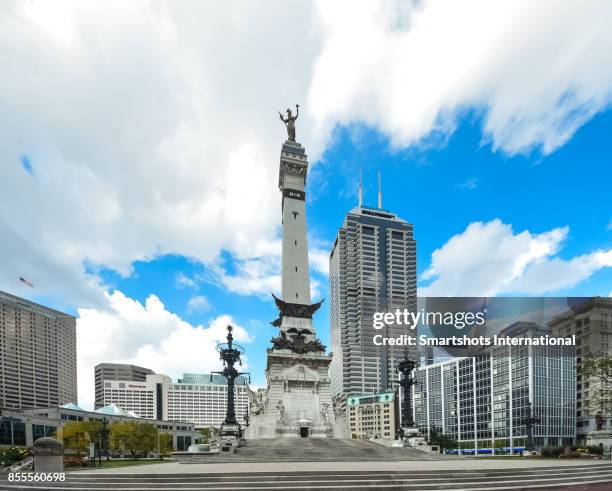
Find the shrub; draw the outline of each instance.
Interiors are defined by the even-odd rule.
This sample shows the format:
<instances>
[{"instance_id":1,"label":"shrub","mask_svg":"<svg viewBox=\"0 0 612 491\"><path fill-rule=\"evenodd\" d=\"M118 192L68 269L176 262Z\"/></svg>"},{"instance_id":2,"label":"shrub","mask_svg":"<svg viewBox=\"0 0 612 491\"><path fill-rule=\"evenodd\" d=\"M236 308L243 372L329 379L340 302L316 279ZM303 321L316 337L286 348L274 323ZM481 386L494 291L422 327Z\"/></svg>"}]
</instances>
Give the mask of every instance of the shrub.
<instances>
[{"instance_id":1,"label":"shrub","mask_svg":"<svg viewBox=\"0 0 612 491\"><path fill-rule=\"evenodd\" d=\"M601 458L602 453L602 449L598 446L572 446L572 452L568 455L561 454L559 458Z\"/></svg>"},{"instance_id":2,"label":"shrub","mask_svg":"<svg viewBox=\"0 0 612 491\"><path fill-rule=\"evenodd\" d=\"M542 447L541 454L543 457L553 457L557 458L562 454L564 450L563 447L557 446L547 446L543 448Z\"/></svg>"},{"instance_id":3,"label":"shrub","mask_svg":"<svg viewBox=\"0 0 612 491\"><path fill-rule=\"evenodd\" d=\"M585 447L587 451L591 454L598 455L602 455L603 451L603 449L602 448L598 446L593 445L591 446Z\"/></svg>"},{"instance_id":4,"label":"shrub","mask_svg":"<svg viewBox=\"0 0 612 491\"><path fill-rule=\"evenodd\" d=\"M7 467L21 461L29 456L30 456L30 452L27 448L12 447L0 449L0 467Z\"/></svg>"},{"instance_id":5,"label":"shrub","mask_svg":"<svg viewBox=\"0 0 612 491\"><path fill-rule=\"evenodd\" d=\"M88 465L88 459L78 456L68 456L64 457L64 463L65 467L87 467Z\"/></svg>"}]
</instances>

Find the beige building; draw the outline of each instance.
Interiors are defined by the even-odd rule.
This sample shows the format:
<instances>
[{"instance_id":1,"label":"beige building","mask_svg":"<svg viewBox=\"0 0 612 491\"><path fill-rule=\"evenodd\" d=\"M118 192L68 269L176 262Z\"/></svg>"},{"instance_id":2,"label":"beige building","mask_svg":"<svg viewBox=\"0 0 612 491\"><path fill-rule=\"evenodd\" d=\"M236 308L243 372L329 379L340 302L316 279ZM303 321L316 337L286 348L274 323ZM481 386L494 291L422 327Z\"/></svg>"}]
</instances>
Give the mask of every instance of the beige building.
<instances>
[{"instance_id":1,"label":"beige building","mask_svg":"<svg viewBox=\"0 0 612 491\"><path fill-rule=\"evenodd\" d=\"M147 374L144 382L129 380L103 380L103 406L114 404L143 418L191 422L198 428L211 427L219 427L225 418L227 409L227 381L223 376L216 374L186 374L175 383L169 376L161 374ZM235 380L235 411L239 423L244 424L248 410L250 391L247 380L243 375Z\"/></svg>"},{"instance_id":2,"label":"beige building","mask_svg":"<svg viewBox=\"0 0 612 491\"><path fill-rule=\"evenodd\" d=\"M106 363L100 363L94 367L95 377L95 410L104 406L104 392L103 381L121 381L146 382L146 376L155 374L154 370L130 364Z\"/></svg>"},{"instance_id":3,"label":"beige building","mask_svg":"<svg viewBox=\"0 0 612 491\"><path fill-rule=\"evenodd\" d=\"M62 428L67 424L74 421L97 421L102 423L104 419L111 425L116 422L135 421L141 423L147 423L155 425L160 433L165 433L171 435L173 448L181 451L186 450L200 436L192 423L144 418L139 418L116 406L109 406L93 411L86 411L71 403L58 407L47 407L34 409L16 410L10 410L0 409L0 445L14 445L31 447L34 441L40 438L57 434L61 440Z\"/></svg>"},{"instance_id":4,"label":"beige building","mask_svg":"<svg viewBox=\"0 0 612 491\"><path fill-rule=\"evenodd\" d=\"M595 417L598 411L592 407L591 400L597 382L581 376L579 369L582 360L588 357L603 355L612 356L612 298L594 297L575 306L563 313L554 317L547 325L551 333L561 336L576 335L576 407L577 441L584 441L587 433L595 429ZM612 418L604 418L604 429L612 430Z\"/></svg>"},{"instance_id":5,"label":"beige building","mask_svg":"<svg viewBox=\"0 0 612 491\"><path fill-rule=\"evenodd\" d=\"M76 321L75 317L4 292L0 292L0 407L11 409L20 409L56 406L77 401L76 330Z\"/></svg>"},{"instance_id":6,"label":"beige building","mask_svg":"<svg viewBox=\"0 0 612 491\"><path fill-rule=\"evenodd\" d=\"M348 395L347 402L347 421L352 438L364 439L371 438L393 439L395 436L396 422L395 405L395 393L391 391L374 394L369 394L357 396Z\"/></svg>"}]
</instances>

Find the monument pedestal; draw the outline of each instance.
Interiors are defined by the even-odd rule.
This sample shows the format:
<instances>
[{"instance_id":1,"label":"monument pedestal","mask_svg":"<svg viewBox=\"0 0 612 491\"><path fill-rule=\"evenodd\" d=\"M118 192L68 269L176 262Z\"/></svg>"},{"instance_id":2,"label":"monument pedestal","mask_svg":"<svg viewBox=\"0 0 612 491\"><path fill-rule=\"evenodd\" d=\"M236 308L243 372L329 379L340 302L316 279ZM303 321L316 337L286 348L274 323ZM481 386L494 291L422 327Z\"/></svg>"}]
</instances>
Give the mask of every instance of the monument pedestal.
<instances>
[{"instance_id":1,"label":"monument pedestal","mask_svg":"<svg viewBox=\"0 0 612 491\"><path fill-rule=\"evenodd\" d=\"M268 364L266 372L268 384L263 400L256 402L246 434L247 438L304 437L324 438L333 436L335 420L331 396L328 369L331 358L323 352L313 353L296 353L288 349L268 349Z\"/></svg>"},{"instance_id":2,"label":"monument pedestal","mask_svg":"<svg viewBox=\"0 0 612 491\"><path fill-rule=\"evenodd\" d=\"M419 429L415 427L402 427L403 433L402 441L404 447L412 447L423 451L430 452L433 450L425 438L421 436Z\"/></svg>"},{"instance_id":3,"label":"monument pedestal","mask_svg":"<svg viewBox=\"0 0 612 491\"><path fill-rule=\"evenodd\" d=\"M612 448L612 433L608 431L604 430L595 430L587 434L586 441L587 446L593 446L602 447L604 451L604 454L610 455Z\"/></svg>"}]
</instances>

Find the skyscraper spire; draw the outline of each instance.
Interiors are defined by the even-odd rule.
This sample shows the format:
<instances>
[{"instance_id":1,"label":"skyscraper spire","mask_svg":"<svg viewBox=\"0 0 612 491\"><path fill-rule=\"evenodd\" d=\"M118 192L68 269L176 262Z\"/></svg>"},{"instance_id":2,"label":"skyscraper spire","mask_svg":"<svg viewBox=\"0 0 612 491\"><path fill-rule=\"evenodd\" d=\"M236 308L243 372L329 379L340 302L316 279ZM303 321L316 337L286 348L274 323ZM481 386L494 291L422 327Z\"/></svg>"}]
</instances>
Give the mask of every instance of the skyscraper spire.
<instances>
[{"instance_id":1,"label":"skyscraper spire","mask_svg":"<svg viewBox=\"0 0 612 491\"><path fill-rule=\"evenodd\" d=\"M359 198L359 206L360 208L363 207L363 183L362 170L360 167L359 180L359 194L358 192Z\"/></svg>"},{"instance_id":2,"label":"skyscraper spire","mask_svg":"<svg viewBox=\"0 0 612 491\"><path fill-rule=\"evenodd\" d=\"M381 174L379 169L378 174L378 209L382 209L382 197L381 178Z\"/></svg>"}]
</instances>

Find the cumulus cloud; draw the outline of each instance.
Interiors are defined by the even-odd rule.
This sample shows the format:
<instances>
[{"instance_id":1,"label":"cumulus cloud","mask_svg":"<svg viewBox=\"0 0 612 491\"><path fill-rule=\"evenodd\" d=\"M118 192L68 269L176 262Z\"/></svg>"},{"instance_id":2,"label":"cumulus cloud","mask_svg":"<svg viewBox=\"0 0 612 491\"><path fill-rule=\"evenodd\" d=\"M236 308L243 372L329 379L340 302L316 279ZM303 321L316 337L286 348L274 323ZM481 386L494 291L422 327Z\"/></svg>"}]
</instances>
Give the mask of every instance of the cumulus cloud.
<instances>
[{"instance_id":1,"label":"cumulus cloud","mask_svg":"<svg viewBox=\"0 0 612 491\"><path fill-rule=\"evenodd\" d=\"M431 282L419 289L420 294L426 296L492 296L506 293L541 294L572 287L601 269L612 266L612 250L596 251L569 259L563 259L557 255L569 233L569 227L556 228L539 234L534 234L526 230L515 234L511 226L496 219L486 223L480 222L472 223L461 233L454 236L432 254L430 267L422 274L421 280Z\"/></svg>"},{"instance_id":2,"label":"cumulus cloud","mask_svg":"<svg viewBox=\"0 0 612 491\"><path fill-rule=\"evenodd\" d=\"M388 134L397 147L407 146L434 134L444 135L454 131L459 113L474 109L484 114L483 135L494 147L510 154L529 151L535 147L548 154L566 142L579 127L610 103L612 83L612 63L608 57L612 36L608 20L612 14L612 4L595 0L576 3L569 2L516 0L491 2L487 0L405 2L397 0L374 2L368 0L339 2L319 0L318 9L325 26L325 42L316 64L308 97L318 132L325 136L335 124L362 120Z\"/></svg>"},{"instance_id":3,"label":"cumulus cloud","mask_svg":"<svg viewBox=\"0 0 612 491\"><path fill-rule=\"evenodd\" d=\"M266 291L279 282L267 270L273 262L254 249L256 241L273 242L278 238L278 155L284 131L274 112L296 102L304 103L297 130L313 162L322 154L337 124L365 123L388 135L395 146L409 146L433 134L451 134L462 111L475 109L483 114L483 139L510 155L536 147L546 154L563 144L577 128L609 103L612 73L609 54L611 3L592 1L575 2L527 1L402 2L398 0L293 2L290 9L283 0L227 2L154 2L136 0L97 2L55 1L3 2L0 6L0 56L4 65L0 85L0 227L3 231L0 250L6 266L0 269L0 288L12 291L16 276L28 276L39 285L39 293L82 306L103 305L105 289L94 276L97 269L110 268L130 276L133 262L173 252L209 264L217 264L222 250L237 258L244 272L239 282L226 280L233 289L256 294L261 277ZM325 261L315 256L313 261L322 271Z\"/></svg>"},{"instance_id":4,"label":"cumulus cloud","mask_svg":"<svg viewBox=\"0 0 612 491\"><path fill-rule=\"evenodd\" d=\"M248 256L255 239L277 237L279 220L277 178L280 145L285 135L275 111L290 102L302 102L307 90L309 63L318 49L317 25L308 2L295 2L289 10L280 0L262 8L257 1L218 4L137 1L133 2L5 2L0 7L0 54L4 68L0 83L0 187L0 225L12 233L0 242L0 253L12 267L0 270L0 288L10 289L16 274L28 275L41 286L41 293L79 300L76 305L103 304L103 290L85 288L82 283L87 268L107 267L129 276L133 261L151 259L162 254L177 253L207 263L214 262L222 249L241 257ZM58 292L52 284L61 277L69 292ZM290 34L269 35L290 25ZM30 163L30 173L22 167L23 157ZM309 116L305 114L299 122L306 127Z\"/></svg>"},{"instance_id":5,"label":"cumulus cloud","mask_svg":"<svg viewBox=\"0 0 612 491\"><path fill-rule=\"evenodd\" d=\"M321 248L317 247L315 248L311 248L309 252L309 261L311 268L323 275L327 276L329 272L329 256L331 249L330 247Z\"/></svg>"},{"instance_id":6,"label":"cumulus cloud","mask_svg":"<svg viewBox=\"0 0 612 491\"><path fill-rule=\"evenodd\" d=\"M175 275L175 283L178 288L186 288L186 287L195 289L199 288L197 284L193 279L188 277L184 273L179 271Z\"/></svg>"},{"instance_id":7,"label":"cumulus cloud","mask_svg":"<svg viewBox=\"0 0 612 491\"><path fill-rule=\"evenodd\" d=\"M167 309L157 296L151 294L143 304L117 291L111 294L105 294L107 304L105 309L82 308L78 310L77 329L77 338L79 402L85 408L93 408L94 394L94 365L103 362L129 363L147 367L176 379L185 371L205 372L220 369L220 363L215 351L216 344L225 341L227 324L234 326L234 336L238 342L251 342L249 334L228 315L221 315L212 320L208 326L192 325Z\"/></svg>"},{"instance_id":8,"label":"cumulus cloud","mask_svg":"<svg viewBox=\"0 0 612 491\"><path fill-rule=\"evenodd\" d=\"M197 295L189 299L187 305L189 312L205 312L211 310L212 306L210 302L206 296L202 295Z\"/></svg>"},{"instance_id":9,"label":"cumulus cloud","mask_svg":"<svg viewBox=\"0 0 612 491\"><path fill-rule=\"evenodd\" d=\"M254 294L267 297L272 292L279 296L281 290L282 240L276 240L271 242L259 240L255 243L251 252L252 257L235 257L230 265L220 261L210 267L199 277L203 280L220 285L231 292L243 295L250 295ZM309 260L311 275L311 295L314 299L320 292L320 284L315 275L328 275L328 253L317 240L309 240L316 245L309 247Z\"/></svg>"}]
</instances>

